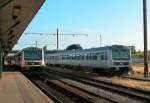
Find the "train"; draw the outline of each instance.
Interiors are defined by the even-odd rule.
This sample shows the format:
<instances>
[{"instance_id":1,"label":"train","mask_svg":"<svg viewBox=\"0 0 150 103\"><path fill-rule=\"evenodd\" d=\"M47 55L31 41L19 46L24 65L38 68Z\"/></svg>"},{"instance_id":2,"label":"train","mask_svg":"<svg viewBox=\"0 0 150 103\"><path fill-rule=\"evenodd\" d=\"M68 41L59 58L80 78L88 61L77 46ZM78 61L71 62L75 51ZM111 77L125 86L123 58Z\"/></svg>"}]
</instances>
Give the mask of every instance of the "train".
<instances>
[{"instance_id":1,"label":"train","mask_svg":"<svg viewBox=\"0 0 150 103\"><path fill-rule=\"evenodd\" d=\"M24 70L27 70L35 68L36 69L38 67L43 67L45 66L44 57L44 53L43 49L35 47L29 47L25 48L13 55L7 57L6 60L10 61L8 63L15 66L20 67Z\"/></svg>"},{"instance_id":2,"label":"train","mask_svg":"<svg viewBox=\"0 0 150 103\"><path fill-rule=\"evenodd\" d=\"M68 66L77 68L80 67L78 68L92 69L92 71L97 72L105 71L107 73L114 74L115 72L124 73L130 73L131 70L132 72L132 64L131 51L129 47L122 45L114 45L110 46L100 47L87 49L71 50L66 50L57 52L47 53L45 55L45 61L46 65L53 65Z\"/></svg>"}]
</instances>

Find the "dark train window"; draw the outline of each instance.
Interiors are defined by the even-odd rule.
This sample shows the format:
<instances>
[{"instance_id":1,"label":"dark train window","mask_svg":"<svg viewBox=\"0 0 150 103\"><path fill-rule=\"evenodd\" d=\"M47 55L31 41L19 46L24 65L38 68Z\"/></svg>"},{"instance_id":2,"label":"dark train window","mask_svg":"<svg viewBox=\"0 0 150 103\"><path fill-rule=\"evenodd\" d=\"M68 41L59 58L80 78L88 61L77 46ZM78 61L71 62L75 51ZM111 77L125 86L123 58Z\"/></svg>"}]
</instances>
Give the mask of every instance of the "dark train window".
<instances>
[{"instance_id":1,"label":"dark train window","mask_svg":"<svg viewBox=\"0 0 150 103\"><path fill-rule=\"evenodd\" d=\"M104 60L104 55L101 55L101 60Z\"/></svg>"},{"instance_id":2,"label":"dark train window","mask_svg":"<svg viewBox=\"0 0 150 103\"><path fill-rule=\"evenodd\" d=\"M105 60L108 60L107 55L107 53L105 53Z\"/></svg>"},{"instance_id":3,"label":"dark train window","mask_svg":"<svg viewBox=\"0 0 150 103\"><path fill-rule=\"evenodd\" d=\"M72 54L72 60L74 60L74 56Z\"/></svg>"},{"instance_id":4,"label":"dark train window","mask_svg":"<svg viewBox=\"0 0 150 103\"><path fill-rule=\"evenodd\" d=\"M79 60L81 60L82 59L82 55L79 55Z\"/></svg>"},{"instance_id":5,"label":"dark train window","mask_svg":"<svg viewBox=\"0 0 150 103\"><path fill-rule=\"evenodd\" d=\"M89 60L89 57L87 53L86 55L86 59Z\"/></svg>"},{"instance_id":6,"label":"dark train window","mask_svg":"<svg viewBox=\"0 0 150 103\"><path fill-rule=\"evenodd\" d=\"M74 59L76 60L77 59L77 55L76 54Z\"/></svg>"},{"instance_id":7,"label":"dark train window","mask_svg":"<svg viewBox=\"0 0 150 103\"><path fill-rule=\"evenodd\" d=\"M89 60L91 60L91 54L90 53L86 55L86 59Z\"/></svg>"},{"instance_id":8,"label":"dark train window","mask_svg":"<svg viewBox=\"0 0 150 103\"><path fill-rule=\"evenodd\" d=\"M93 55L93 60L97 60L97 54L95 52Z\"/></svg>"},{"instance_id":9,"label":"dark train window","mask_svg":"<svg viewBox=\"0 0 150 103\"><path fill-rule=\"evenodd\" d=\"M70 56L69 54L69 60L73 59L72 58L71 54Z\"/></svg>"},{"instance_id":10,"label":"dark train window","mask_svg":"<svg viewBox=\"0 0 150 103\"><path fill-rule=\"evenodd\" d=\"M92 55L90 53L89 55L89 60L93 59L92 58Z\"/></svg>"},{"instance_id":11,"label":"dark train window","mask_svg":"<svg viewBox=\"0 0 150 103\"><path fill-rule=\"evenodd\" d=\"M77 60L79 60L80 59L80 55L77 55Z\"/></svg>"},{"instance_id":12,"label":"dark train window","mask_svg":"<svg viewBox=\"0 0 150 103\"><path fill-rule=\"evenodd\" d=\"M84 55L82 53L82 60L84 60Z\"/></svg>"}]
</instances>

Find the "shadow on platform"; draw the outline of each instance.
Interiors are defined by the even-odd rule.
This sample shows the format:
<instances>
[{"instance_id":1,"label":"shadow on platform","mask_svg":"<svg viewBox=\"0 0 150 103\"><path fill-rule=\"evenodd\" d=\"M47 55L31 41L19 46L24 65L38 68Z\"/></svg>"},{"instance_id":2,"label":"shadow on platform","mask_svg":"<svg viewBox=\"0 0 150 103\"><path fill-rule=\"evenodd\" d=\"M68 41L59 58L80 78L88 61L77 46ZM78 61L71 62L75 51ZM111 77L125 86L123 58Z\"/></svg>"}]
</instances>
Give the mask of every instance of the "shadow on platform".
<instances>
[{"instance_id":1,"label":"shadow on platform","mask_svg":"<svg viewBox=\"0 0 150 103\"><path fill-rule=\"evenodd\" d=\"M20 70L15 67L16 66L9 65L5 65L3 68L3 72L15 72Z\"/></svg>"}]
</instances>

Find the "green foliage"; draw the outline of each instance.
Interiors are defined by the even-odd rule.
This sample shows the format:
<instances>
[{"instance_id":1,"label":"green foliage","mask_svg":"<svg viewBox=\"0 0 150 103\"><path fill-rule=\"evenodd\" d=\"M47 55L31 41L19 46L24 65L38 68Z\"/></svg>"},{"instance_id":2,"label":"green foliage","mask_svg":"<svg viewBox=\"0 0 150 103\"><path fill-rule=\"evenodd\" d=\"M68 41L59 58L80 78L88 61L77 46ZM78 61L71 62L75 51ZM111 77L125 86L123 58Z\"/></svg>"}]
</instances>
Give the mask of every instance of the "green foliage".
<instances>
[{"instance_id":1,"label":"green foliage","mask_svg":"<svg viewBox=\"0 0 150 103\"><path fill-rule=\"evenodd\" d=\"M144 58L144 52L137 52L131 55L133 56L131 57L136 58ZM150 61L150 52L148 52L148 58Z\"/></svg>"}]
</instances>

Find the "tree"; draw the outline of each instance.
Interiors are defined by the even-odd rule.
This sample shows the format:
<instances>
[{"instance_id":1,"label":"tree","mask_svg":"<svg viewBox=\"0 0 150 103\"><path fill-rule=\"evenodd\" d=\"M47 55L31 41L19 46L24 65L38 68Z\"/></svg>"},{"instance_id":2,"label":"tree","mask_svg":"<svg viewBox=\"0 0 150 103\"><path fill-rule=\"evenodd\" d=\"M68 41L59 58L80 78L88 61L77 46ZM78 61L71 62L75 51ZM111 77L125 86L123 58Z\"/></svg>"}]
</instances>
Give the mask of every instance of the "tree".
<instances>
[{"instance_id":1,"label":"tree","mask_svg":"<svg viewBox=\"0 0 150 103\"><path fill-rule=\"evenodd\" d=\"M79 49L83 49L80 44L73 44L69 46L65 49L68 50L74 50Z\"/></svg>"}]
</instances>

